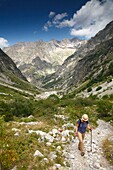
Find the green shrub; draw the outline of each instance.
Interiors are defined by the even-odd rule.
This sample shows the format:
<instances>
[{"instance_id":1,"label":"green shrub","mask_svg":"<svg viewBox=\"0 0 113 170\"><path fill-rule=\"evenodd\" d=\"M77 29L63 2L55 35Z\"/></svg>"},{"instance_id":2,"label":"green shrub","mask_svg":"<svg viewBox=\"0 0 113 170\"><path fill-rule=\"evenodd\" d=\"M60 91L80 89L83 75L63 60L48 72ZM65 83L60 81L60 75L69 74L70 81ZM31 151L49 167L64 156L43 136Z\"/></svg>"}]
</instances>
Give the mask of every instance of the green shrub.
<instances>
[{"instance_id":1,"label":"green shrub","mask_svg":"<svg viewBox=\"0 0 113 170\"><path fill-rule=\"evenodd\" d=\"M92 106L94 103L93 99L92 101L91 98L77 98L75 101L75 105L78 106Z\"/></svg>"},{"instance_id":2,"label":"green shrub","mask_svg":"<svg viewBox=\"0 0 113 170\"><path fill-rule=\"evenodd\" d=\"M101 98L106 99L110 98L109 97L109 95L105 95Z\"/></svg>"},{"instance_id":3,"label":"green shrub","mask_svg":"<svg viewBox=\"0 0 113 170\"><path fill-rule=\"evenodd\" d=\"M107 82L108 83L112 82L112 79L108 79Z\"/></svg>"},{"instance_id":4,"label":"green shrub","mask_svg":"<svg viewBox=\"0 0 113 170\"><path fill-rule=\"evenodd\" d=\"M27 116L28 116L33 113L34 108L33 105L32 101L28 100L29 99L19 98L15 98L14 101L11 102L11 113L15 116L19 117L24 116L22 117Z\"/></svg>"},{"instance_id":5,"label":"green shrub","mask_svg":"<svg viewBox=\"0 0 113 170\"><path fill-rule=\"evenodd\" d=\"M13 116L21 117L28 116L32 114L34 110L34 102L28 99L27 99L20 97L16 97L16 98L8 102L9 101L5 102L7 101L0 101L0 115L4 115L5 117L4 116L5 121L9 121L13 120Z\"/></svg>"},{"instance_id":6,"label":"green shrub","mask_svg":"<svg viewBox=\"0 0 113 170\"><path fill-rule=\"evenodd\" d=\"M109 66L109 71L112 76L113 74L113 61Z\"/></svg>"},{"instance_id":7,"label":"green shrub","mask_svg":"<svg viewBox=\"0 0 113 170\"><path fill-rule=\"evenodd\" d=\"M107 121L111 119L112 119L113 110L113 106L112 103L106 100L101 100L103 101L98 101L97 103L97 107L98 117L106 120Z\"/></svg>"},{"instance_id":8,"label":"green shrub","mask_svg":"<svg viewBox=\"0 0 113 170\"><path fill-rule=\"evenodd\" d=\"M87 92L91 92L92 90L92 88L90 86L87 90Z\"/></svg>"},{"instance_id":9,"label":"green shrub","mask_svg":"<svg viewBox=\"0 0 113 170\"><path fill-rule=\"evenodd\" d=\"M96 89L96 91L98 91L103 88L100 86L99 85Z\"/></svg>"},{"instance_id":10,"label":"green shrub","mask_svg":"<svg viewBox=\"0 0 113 170\"><path fill-rule=\"evenodd\" d=\"M65 107L69 106L74 107L75 105L75 100L73 99L63 99L60 101L60 105L61 107Z\"/></svg>"},{"instance_id":11,"label":"green shrub","mask_svg":"<svg viewBox=\"0 0 113 170\"><path fill-rule=\"evenodd\" d=\"M1 116L4 115L4 119L5 121L9 121L13 120L13 114L11 112L11 107L10 103L4 101L0 101L0 114Z\"/></svg>"},{"instance_id":12,"label":"green shrub","mask_svg":"<svg viewBox=\"0 0 113 170\"><path fill-rule=\"evenodd\" d=\"M48 116L53 115L57 113L57 105L58 101L56 99L54 100L50 98L47 98L49 99L37 101L36 103L36 107L34 111L34 114L38 116L42 116L47 115Z\"/></svg>"},{"instance_id":13,"label":"green shrub","mask_svg":"<svg viewBox=\"0 0 113 170\"><path fill-rule=\"evenodd\" d=\"M109 98L112 99L113 99L113 94L109 95Z\"/></svg>"}]
</instances>

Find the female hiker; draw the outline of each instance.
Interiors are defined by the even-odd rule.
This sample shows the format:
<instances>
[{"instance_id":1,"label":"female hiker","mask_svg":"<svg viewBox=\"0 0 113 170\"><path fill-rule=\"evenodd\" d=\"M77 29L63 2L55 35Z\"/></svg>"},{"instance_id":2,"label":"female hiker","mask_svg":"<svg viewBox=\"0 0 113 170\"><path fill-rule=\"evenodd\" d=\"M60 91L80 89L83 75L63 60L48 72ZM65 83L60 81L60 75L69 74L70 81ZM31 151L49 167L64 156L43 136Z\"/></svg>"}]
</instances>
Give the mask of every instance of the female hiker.
<instances>
[{"instance_id":1,"label":"female hiker","mask_svg":"<svg viewBox=\"0 0 113 170\"><path fill-rule=\"evenodd\" d=\"M84 145L83 141L85 136L86 129L88 128L89 130L93 130L92 129L89 124L88 119L88 115L86 114L84 114L81 119L78 120L76 126L76 136L78 136L79 141L78 148L81 152L81 156L84 156Z\"/></svg>"}]
</instances>

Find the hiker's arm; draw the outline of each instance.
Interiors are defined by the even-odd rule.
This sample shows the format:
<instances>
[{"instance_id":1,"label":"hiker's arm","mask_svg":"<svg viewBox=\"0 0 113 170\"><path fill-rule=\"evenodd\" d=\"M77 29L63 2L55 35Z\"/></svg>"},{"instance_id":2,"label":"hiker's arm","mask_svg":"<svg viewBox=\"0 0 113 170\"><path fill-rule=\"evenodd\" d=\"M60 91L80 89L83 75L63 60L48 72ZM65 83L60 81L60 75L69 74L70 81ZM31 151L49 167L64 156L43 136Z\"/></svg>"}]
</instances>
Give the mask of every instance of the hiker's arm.
<instances>
[{"instance_id":1,"label":"hiker's arm","mask_svg":"<svg viewBox=\"0 0 113 170\"><path fill-rule=\"evenodd\" d=\"M90 130L92 130L92 128L88 123L87 128Z\"/></svg>"},{"instance_id":2,"label":"hiker's arm","mask_svg":"<svg viewBox=\"0 0 113 170\"><path fill-rule=\"evenodd\" d=\"M76 135L78 135L78 128L79 124L77 123L75 127Z\"/></svg>"}]
</instances>

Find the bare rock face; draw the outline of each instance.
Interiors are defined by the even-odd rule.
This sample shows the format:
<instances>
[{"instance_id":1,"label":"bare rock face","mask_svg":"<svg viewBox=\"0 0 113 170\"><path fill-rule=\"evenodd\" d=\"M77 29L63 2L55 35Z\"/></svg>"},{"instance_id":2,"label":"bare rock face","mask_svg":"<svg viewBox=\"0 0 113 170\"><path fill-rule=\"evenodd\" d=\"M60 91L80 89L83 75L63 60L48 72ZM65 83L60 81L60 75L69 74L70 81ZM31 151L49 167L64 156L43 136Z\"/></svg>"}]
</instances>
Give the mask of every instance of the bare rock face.
<instances>
[{"instance_id":1,"label":"bare rock face","mask_svg":"<svg viewBox=\"0 0 113 170\"><path fill-rule=\"evenodd\" d=\"M42 40L35 42L21 42L14 45L10 47L7 47L3 49L12 59L15 62L17 66L22 72L24 74L28 81L36 85L36 84L41 85L41 83L44 77L55 72L58 68L59 70L59 65L62 65L65 59L67 59L67 57L73 54L82 44L86 43L86 41L82 41L77 39L71 39L73 40L67 39L65 39L61 41L59 41L52 39L54 40L52 40L48 42L40 41Z\"/></svg>"},{"instance_id":2,"label":"bare rock face","mask_svg":"<svg viewBox=\"0 0 113 170\"><path fill-rule=\"evenodd\" d=\"M17 68L15 63L13 62L11 58L0 49L0 80L1 78L3 82L3 79L5 82L5 79L8 79L8 75L11 74L12 74L21 79L26 81L26 78L22 75L21 71Z\"/></svg>"}]
</instances>

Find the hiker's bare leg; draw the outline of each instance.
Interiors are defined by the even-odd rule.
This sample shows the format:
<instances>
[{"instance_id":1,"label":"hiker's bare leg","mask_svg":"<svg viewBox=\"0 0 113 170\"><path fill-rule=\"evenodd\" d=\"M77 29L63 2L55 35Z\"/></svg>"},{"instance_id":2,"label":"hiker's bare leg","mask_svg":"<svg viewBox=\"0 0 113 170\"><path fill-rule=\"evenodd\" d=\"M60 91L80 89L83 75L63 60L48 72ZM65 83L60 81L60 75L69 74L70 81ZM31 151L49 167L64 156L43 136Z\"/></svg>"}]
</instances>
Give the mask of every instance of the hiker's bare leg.
<instances>
[{"instance_id":1,"label":"hiker's bare leg","mask_svg":"<svg viewBox=\"0 0 113 170\"><path fill-rule=\"evenodd\" d=\"M78 148L80 151L80 143L79 141Z\"/></svg>"},{"instance_id":2,"label":"hiker's bare leg","mask_svg":"<svg viewBox=\"0 0 113 170\"><path fill-rule=\"evenodd\" d=\"M82 134L79 132L78 133L78 137L79 141L78 148L80 148L81 153L84 153L84 146L83 141L85 134L86 133Z\"/></svg>"},{"instance_id":3,"label":"hiker's bare leg","mask_svg":"<svg viewBox=\"0 0 113 170\"><path fill-rule=\"evenodd\" d=\"M82 139L84 140L85 134L84 132L82 135Z\"/></svg>"}]
</instances>

